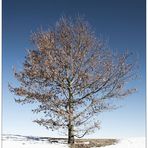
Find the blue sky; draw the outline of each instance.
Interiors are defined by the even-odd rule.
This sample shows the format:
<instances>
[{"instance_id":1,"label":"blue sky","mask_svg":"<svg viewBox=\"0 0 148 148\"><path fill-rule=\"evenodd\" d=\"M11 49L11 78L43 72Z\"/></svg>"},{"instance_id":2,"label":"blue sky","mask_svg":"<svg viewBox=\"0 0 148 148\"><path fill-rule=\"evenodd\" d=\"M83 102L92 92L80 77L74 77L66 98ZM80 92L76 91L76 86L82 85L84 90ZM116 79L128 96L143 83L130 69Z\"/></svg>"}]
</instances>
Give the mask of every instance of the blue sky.
<instances>
[{"instance_id":1,"label":"blue sky","mask_svg":"<svg viewBox=\"0 0 148 148\"><path fill-rule=\"evenodd\" d=\"M146 34L145 25L145 0L20 0L3 0L3 23L2 21L3 29L3 49L2 53L3 57L2 61L3 67L3 93L2 98L3 110L2 115L3 133L45 136L63 136L57 132L52 132L47 130L43 127L40 127L32 122L36 116L31 111L32 105L26 105L22 106L14 102L14 96L8 91L8 81L14 84L17 83L13 77L12 66L20 68L26 54L25 49L32 47L29 40L32 31L35 31L42 26L46 30L50 25L54 25L57 20L63 15L74 16L78 14L85 16L85 19L89 22L96 32L96 35L101 36L108 41L109 45L112 49L117 49L121 51L127 48L137 53L139 57L139 70L140 78L129 85L134 86L138 89L138 92L128 97L124 100L119 102L124 106L112 112L106 112L97 117L102 121L101 129L97 132L87 137L128 137L145 136L145 112L146 92L145 88L146 82L145 65L146 43L145 38Z\"/></svg>"}]
</instances>

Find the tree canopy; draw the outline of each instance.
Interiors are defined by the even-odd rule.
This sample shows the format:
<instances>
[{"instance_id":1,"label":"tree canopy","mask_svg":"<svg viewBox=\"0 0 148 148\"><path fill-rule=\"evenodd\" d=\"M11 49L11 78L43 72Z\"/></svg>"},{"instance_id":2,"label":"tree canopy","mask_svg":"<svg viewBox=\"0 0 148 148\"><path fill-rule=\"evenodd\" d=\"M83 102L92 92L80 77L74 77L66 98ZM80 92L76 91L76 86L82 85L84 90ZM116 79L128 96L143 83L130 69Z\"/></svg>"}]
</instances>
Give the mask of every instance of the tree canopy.
<instances>
[{"instance_id":1,"label":"tree canopy","mask_svg":"<svg viewBox=\"0 0 148 148\"><path fill-rule=\"evenodd\" d=\"M135 62L133 59L133 54L126 49L124 52L114 51L108 48L103 40L96 37L95 33L91 28L88 22L87 22L82 18L78 17L74 19L63 17L53 26L46 31L42 30L31 35L31 40L34 45L35 49L29 49L27 55L23 64L23 68L20 72L14 69L14 75L20 84L19 86L9 85L9 90L19 97L16 102L21 104L30 103L36 103L38 107L32 111L35 113L44 113L45 117L34 120L37 123L51 129L68 129L68 143L74 143L74 137L82 137L86 134L90 133L96 129L100 128L100 121L96 120L99 113L116 108L115 104L112 104L111 100L124 97L136 91L135 88L131 88L127 89L126 83L131 81L136 77Z\"/></svg>"}]
</instances>

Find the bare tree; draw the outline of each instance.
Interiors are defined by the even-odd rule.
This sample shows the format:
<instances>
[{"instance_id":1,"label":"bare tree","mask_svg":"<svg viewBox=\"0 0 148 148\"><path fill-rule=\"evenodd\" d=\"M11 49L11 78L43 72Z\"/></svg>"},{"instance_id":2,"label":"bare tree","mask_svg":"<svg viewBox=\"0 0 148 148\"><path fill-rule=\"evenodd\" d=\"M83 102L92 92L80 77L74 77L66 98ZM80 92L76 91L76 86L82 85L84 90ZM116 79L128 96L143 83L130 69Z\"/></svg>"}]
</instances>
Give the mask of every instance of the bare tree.
<instances>
[{"instance_id":1,"label":"bare tree","mask_svg":"<svg viewBox=\"0 0 148 148\"><path fill-rule=\"evenodd\" d=\"M15 78L21 83L17 88L9 84L9 88L11 92L20 97L15 101L22 104L29 103L36 103L38 108L31 110L35 113L44 113L45 117L33 121L50 129L63 129L68 130L68 143L74 143L74 137L81 137L92 132L100 127L100 123L96 119L99 113L117 108L112 103L112 99L124 97L134 92L134 88L126 89L124 85L135 77L135 61L132 61L132 55L126 49L124 53L114 52L106 47L103 41L95 36L95 34L87 22L81 18L72 19L63 17L56 23L56 25L47 31L42 30L32 35L31 38L32 42L35 46L35 50L29 50L27 55L23 64L23 69L19 72L14 69Z\"/></svg>"}]
</instances>

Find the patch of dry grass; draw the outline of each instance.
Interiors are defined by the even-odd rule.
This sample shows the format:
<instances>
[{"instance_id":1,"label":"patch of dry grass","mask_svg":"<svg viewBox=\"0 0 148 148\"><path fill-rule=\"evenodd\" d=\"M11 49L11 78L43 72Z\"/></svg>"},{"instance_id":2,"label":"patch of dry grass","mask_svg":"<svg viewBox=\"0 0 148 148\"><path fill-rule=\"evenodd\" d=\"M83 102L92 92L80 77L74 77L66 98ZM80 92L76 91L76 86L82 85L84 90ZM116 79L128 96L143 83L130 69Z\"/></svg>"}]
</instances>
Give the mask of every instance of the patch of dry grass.
<instances>
[{"instance_id":1,"label":"patch of dry grass","mask_svg":"<svg viewBox=\"0 0 148 148\"><path fill-rule=\"evenodd\" d=\"M112 145L118 142L118 140L116 139L75 139L75 143L72 147L71 145L70 148L86 148L99 147L103 147L108 145ZM67 143L67 138L49 138L49 141L52 142L57 143L62 140L66 142L64 143Z\"/></svg>"},{"instance_id":2,"label":"patch of dry grass","mask_svg":"<svg viewBox=\"0 0 148 148\"><path fill-rule=\"evenodd\" d=\"M84 148L99 147L103 147L108 145L112 145L116 143L118 141L115 139L76 139L75 141L75 145L71 146L71 148Z\"/></svg>"}]
</instances>

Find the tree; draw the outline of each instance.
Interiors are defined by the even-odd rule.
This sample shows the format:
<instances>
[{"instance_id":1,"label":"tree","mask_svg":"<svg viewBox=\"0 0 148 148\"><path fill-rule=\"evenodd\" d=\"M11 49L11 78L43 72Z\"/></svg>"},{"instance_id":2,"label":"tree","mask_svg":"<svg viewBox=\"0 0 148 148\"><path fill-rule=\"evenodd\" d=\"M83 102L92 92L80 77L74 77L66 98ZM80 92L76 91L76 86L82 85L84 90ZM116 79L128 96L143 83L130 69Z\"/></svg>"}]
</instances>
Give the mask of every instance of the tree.
<instances>
[{"instance_id":1,"label":"tree","mask_svg":"<svg viewBox=\"0 0 148 148\"><path fill-rule=\"evenodd\" d=\"M31 110L35 113L43 113L46 117L33 121L44 126L48 129L64 129L68 130L68 143L74 143L74 137L81 137L92 132L96 129L100 128L100 122L95 119L99 113L109 110L115 109L117 107L112 103L112 99L124 97L136 91L132 88L127 89L125 84L134 78L135 78L135 61L132 61L132 54L126 50L121 53L108 49L103 41L95 36L95 34L88 23L83 19L79 17L73 20L69 18L63 17L56 23L56 25L47 31L42 30L32 34L31 39L32 43L36 46L34 50L29 50L23 64L23 69L18 72L14 68L14 77L21 83L17 88L9 84L9 88L11 92L20 97L20 98L15 99L17 103L25 104L26 103L36 103L38 108Z\"/></svg>"}]
</instances>

